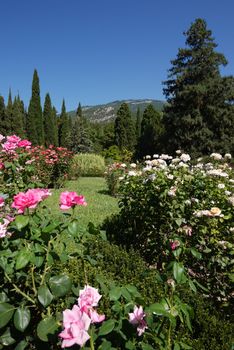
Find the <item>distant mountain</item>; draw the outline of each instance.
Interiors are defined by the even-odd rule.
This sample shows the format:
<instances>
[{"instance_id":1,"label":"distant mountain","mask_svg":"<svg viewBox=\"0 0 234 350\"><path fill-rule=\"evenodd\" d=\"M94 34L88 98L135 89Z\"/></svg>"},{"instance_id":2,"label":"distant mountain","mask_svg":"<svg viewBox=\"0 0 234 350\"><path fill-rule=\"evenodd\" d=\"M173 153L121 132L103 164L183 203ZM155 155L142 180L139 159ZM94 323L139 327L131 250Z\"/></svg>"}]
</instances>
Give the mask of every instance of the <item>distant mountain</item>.
<instances>
[{"instance_id":1,"label":"distant mountain","mask_svg":"<svg viewBox=\"0 0 234 350\"><path fill-rule=\"evenodd\" d=\"M142 113L147 106L152 103L157 111L162 111L163 107L166 103L164 101L149 99L142 99L136 100L130 99L132 100L127 100L115 101L105 104L98 105L94 106L82 106L83 115L92 122L100 122L98 123L113 121L117 115L117 111L122 103L127 103L132 113L132 114L136 114L138 106ZM72 117L75 117L77 111L71 111L67 113Z\"/></svg>"}]
</instances>

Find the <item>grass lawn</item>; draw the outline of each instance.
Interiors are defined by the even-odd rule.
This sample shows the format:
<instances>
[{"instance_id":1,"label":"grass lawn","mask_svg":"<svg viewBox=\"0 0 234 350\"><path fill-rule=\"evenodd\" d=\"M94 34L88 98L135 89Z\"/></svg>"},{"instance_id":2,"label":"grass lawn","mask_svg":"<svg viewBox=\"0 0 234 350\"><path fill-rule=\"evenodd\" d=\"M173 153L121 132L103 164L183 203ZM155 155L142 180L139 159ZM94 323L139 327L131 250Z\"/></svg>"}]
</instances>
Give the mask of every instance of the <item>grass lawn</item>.
<instances>
[{"instance_id":1,"label":"grass lawn","mask_svg":"<svg viewBox=\"0 0 234 350\"><path fill-rule=\"evenodd\" d=\"M96 177L82 177L77 180L73 181L68 181L65 185L65 187L57 190L52 190L53 195L46 200L46 204L51 208L52 215L57 216L61 216L61 212L62 212L59 208L59 197L61 192L66 191L76 191L78 195L84 195L85 198L88 205L86 207L78 206L76 208L76 212L79 219L81 227L86 227L89 222L93 222L96 226L97 225L101 224L106 217L118 212L118 204L117 199L108 195L106 183L104 178Z\"/></svg>"}]
</instances>

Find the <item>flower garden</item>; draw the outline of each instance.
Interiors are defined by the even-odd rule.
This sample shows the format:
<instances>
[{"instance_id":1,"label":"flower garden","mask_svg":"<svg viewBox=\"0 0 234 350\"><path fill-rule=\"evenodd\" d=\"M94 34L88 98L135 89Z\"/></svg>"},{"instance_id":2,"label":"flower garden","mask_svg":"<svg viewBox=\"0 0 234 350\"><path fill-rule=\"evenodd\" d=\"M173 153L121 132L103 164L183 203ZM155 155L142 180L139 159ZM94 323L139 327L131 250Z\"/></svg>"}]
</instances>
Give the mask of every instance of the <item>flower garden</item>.
<instances>
[{"instance_id":1,"label":"flower garden","mask_svg":"<svg viewBox=\"0 0 234 350\"><path fill-rule=\"evenodd\" d=\"M0 246L0 349L58 349L62 348L99 350L124 349L160 350L201 349L232 349L233 320L234 240L234 182L232 158L230 154L222 155L214 153L204 159L192 160L188 154L178 151L176 157L165 155L146 156L143 163L115 163L106 168L105 178L110 194L118 197L120 211L107 218L100 228L91 223L85 230L79 228L79 209L89 205L83 195L74 191L62 190L57 205L62 212L59 218L52 215L46 200L53 195L54 188L60 188L66 184L72 162L73 154L64 148L51 146L47 149L42 147L32 147L30 142L14 135L0 138L1 145L0 168Z\"/></svg>"}]
</instances>

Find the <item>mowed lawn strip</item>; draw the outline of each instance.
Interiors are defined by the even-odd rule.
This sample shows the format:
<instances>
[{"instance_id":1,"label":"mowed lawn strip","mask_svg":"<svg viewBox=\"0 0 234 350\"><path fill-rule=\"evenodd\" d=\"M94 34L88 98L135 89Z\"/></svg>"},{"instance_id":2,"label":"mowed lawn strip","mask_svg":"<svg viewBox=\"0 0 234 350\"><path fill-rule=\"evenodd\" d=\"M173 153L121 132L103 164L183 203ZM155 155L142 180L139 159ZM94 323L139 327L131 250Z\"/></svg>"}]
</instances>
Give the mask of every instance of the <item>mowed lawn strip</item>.
<instances>
[{"instance_id":1,"label":"mowed lawn strip","mask_svg":"<svg viewBox=\"0 0 234 350\"><path fill-rule=\"evenodd\" d=\"M106 183L104 178L96 177L82 177L77 180L66 182L65 187L57 190L52 190L52 195L46 201L46 203L51 210L51 214L56 217L61 216L61 212L71 212L71 210L65 211L61 211L59 208L59 197L61 192L68 191L75 191L78 195L82 195L86 198L87 206L85 207L81 206L77 206L75 211L80 222L81 227L86 227L90 221L96 225L101 224L106 217L118 212L118 202L116 198L112 197L108 194L107 189Z\"/></svg>"}]
</instances>

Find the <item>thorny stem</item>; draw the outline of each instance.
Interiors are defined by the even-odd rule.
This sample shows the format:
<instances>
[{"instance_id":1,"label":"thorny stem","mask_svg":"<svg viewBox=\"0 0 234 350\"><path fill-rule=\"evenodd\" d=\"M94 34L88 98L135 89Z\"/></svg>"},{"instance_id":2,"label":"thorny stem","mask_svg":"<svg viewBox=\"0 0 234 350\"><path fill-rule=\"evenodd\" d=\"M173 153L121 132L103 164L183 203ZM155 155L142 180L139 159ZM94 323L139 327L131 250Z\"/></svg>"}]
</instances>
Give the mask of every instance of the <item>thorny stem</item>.
<instances>
[{"instance_id":1,"label":"thorny stem","mask_svg":"<svg viewBox=\"0 0 234 350\"><path fill-rule=\"evenodd\" d=\"M7 278L8 281L12 284L14 288L17 293L22 295L23 296L29 301L33 304L35 305L36 303L33 299L23 292L17 287L18 286L14 284L9 276L5 273L4 273L6 278Z\"/></svg>"}]
</instances>

